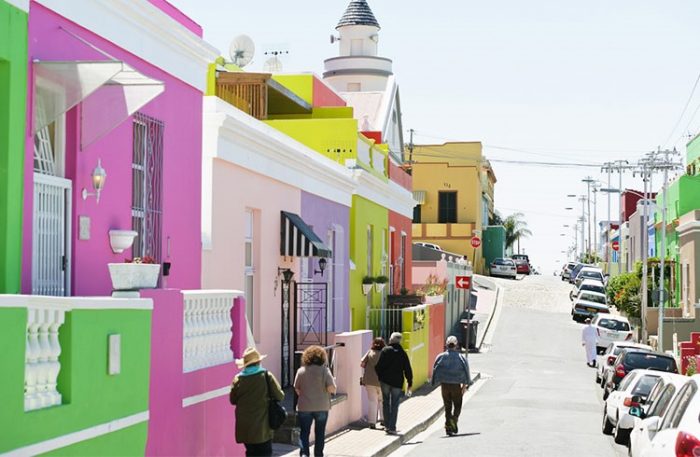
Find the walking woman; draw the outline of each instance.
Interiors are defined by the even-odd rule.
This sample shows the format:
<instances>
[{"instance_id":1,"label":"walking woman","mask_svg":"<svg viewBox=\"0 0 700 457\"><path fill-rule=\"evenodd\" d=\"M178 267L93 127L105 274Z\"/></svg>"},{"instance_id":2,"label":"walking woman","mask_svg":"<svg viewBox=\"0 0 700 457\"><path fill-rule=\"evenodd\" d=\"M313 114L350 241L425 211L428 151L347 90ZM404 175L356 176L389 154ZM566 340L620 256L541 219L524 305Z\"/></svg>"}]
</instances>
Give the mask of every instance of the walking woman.
<instances>
[{"instance_id":1,"label":"walking woman","mask_svg":"<svg viewBox=\"0 0 700 457\"><path fill-rule=\"evenodd\" d=\"M246 456L272 456L272 446L273 430L269 427L268 410L268 404L270 397L280 401L284 398L284 393L275 377L261 366L261 362L266 356L259 353L255 348L249 347L245 351L242 359L237 359L236 364L243 370L234 378L230 395L230 403L236 406L235 412L236 420L236 442L245 444Z\"/></svg>"},{"instance_id":2,"label":"walking woman","mask_svg":"<svg viewBox=\"0 0 700 457\"><path fill-rule=\"evenodd\" d=\"M322 456L325 444L325 430L330 408L330 396L336 392L336 383L327 365L327 356L325 350L319 346L311 346L302 353L302 367L297 371L293 386L298 396L297 415L300 427L300 456L310 456L310 447L309 440L312 422L314 423L315 440L314 451L314 456Z\"/></svg>"},{"instance_id":3,"label":"walking woman","mask_svg":"<svg viewBox=\"0 0 700 457\"><path fill-rule=\"evenodd\" d=\"M361 365L364 369L364 373L362 379L368 398L368 419L370 429L376 429L377 417L379 421L383 426L383 405L381 389L379 380L375 370L375 367L378 361L382 350L385 346L385 341L381 336L374 339L371 347L361 359Z\"/></svg>"}]
</instances>

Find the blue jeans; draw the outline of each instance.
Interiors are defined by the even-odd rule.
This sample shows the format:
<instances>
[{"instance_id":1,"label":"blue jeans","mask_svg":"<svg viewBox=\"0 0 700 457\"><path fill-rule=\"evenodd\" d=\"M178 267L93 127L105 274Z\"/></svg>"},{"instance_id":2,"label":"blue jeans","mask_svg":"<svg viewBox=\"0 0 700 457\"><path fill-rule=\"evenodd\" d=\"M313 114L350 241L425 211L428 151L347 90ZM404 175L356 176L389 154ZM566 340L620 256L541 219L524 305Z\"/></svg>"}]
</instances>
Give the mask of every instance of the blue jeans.
<instances>
[{"instance_id":1,"label":"blue jeans","mask_svg":"<svg viewBox=\"0 0 700 457\"><path fill-rule=\"evenodd\" d=\"M312 422L314 422L315 441L314 448L314 456L323 456L323 452L325 444L325 430L328 417L328 411L318 411L314 412L296 412L300 427L300 455L305 456L310 456L310 445L309 440Z\"/></svg>"},{"instance_id":2,"label":"blue jeans","mask_svg":"<svg viewBox=\"0 0 700 457\"><path fill-rule=\"evenodd\" d=\"M387 431L396 431L397 418L399 405L402 393L402 389L400 388L393 387L385 383L381 382L381 388L383 400L383 404L384 424Z\"/></svg>"}]
</instances>

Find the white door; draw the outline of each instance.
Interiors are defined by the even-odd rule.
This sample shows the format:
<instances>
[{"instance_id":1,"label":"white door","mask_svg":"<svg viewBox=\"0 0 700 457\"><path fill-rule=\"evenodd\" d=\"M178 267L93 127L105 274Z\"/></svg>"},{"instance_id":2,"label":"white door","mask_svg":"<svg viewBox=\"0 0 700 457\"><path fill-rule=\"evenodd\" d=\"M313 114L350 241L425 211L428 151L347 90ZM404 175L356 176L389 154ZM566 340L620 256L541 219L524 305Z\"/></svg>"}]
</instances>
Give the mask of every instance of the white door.
<instances>
[{"instance_id":1,"label":"white door","mask_svg":"<svg viewBox=\"0 0 700 457\"><path fill-rule=\"evenodd\" d=\"M32 294L39 295L65 296L70 295L70 256L72 183L64 177L65 124L63 115L55 121L38 131L34 137L34 166L32 260ZM39 116L43 115L42 97L51 95L40 92L37 95L39 102L37 106Z\"/></svg>"}]
</instances>

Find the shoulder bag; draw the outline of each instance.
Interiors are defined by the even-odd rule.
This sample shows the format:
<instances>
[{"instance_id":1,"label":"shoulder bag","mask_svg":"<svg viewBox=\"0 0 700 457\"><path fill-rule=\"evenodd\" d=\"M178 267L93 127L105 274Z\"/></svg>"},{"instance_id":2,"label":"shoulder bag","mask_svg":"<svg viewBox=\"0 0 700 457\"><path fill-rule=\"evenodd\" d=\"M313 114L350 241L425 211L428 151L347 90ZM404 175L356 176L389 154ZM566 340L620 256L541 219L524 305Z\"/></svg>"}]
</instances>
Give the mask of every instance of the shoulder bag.
<instances>
[{"instance_id":1,"label":"shoulder bag","mask_svg":"<svg viewBox=\"0 0 700 457\"><path fill-rule=\"evenodd\" d=\"M267 371L265 374L266 379L268 396L269 400L268 405L268 421L271 429L276 430L280 428L285 421L288 415L286 410L279 401L274 398L271 394L269 373Z\"/></svg>"}]
</instances>

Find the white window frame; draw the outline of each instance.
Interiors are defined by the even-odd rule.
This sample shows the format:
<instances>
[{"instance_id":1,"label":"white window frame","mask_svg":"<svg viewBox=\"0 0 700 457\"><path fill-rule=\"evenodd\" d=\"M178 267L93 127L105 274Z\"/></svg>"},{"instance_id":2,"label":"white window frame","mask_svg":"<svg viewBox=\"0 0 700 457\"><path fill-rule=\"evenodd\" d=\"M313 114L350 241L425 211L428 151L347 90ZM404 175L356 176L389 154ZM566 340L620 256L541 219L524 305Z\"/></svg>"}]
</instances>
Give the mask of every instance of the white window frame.
<instances>
[{"instance_id":1,"label":"white window frame","mask_svg":"<svg viewBox=\"0 0 700 457\"><path fill-rule=\"evenodd\" d=\"M257 311L256 306L257 294L255 293L256 279L255 256L256 253L255 244L256 239L255 234L255 223L256 215L254 209L246 208L244 218L244 268L244 295L246 299L246 314L250 328L253 332L256 341L258 340L257 336L258 332L255 331L257 320ZM250 261L248 264L248 247L250 250Z\"/></svg>"},{"instance_id":2,"label":"white window frame","mask_svg":"<svg viewBox=\"0 0 700 457\"><path fill-rule=\"evenodd\" d=\"M51 147L51 154L53 158L53 173L47 173L45 170L37 169L33 166L34 172L59 177L65 177L66 131L66 113L61 113L52 124L54 124L54 138ZM36 94L38 105L37 109L42 109L43 104L41 91L46 91L45 96L63 97L63 89L59 86L52 83L42 78L38 78L36 84L38 89ZM34 156L33 160L37 160L36 155L36 139L37 135L48 134L48 129L50 125L43 128L33 136L34 146Z\"/></svg>"}]
</instances>

